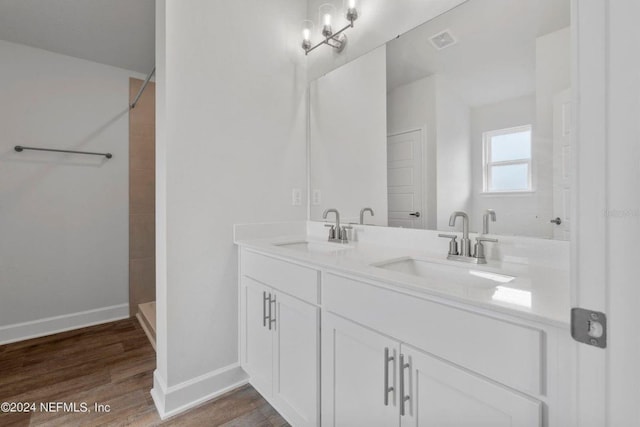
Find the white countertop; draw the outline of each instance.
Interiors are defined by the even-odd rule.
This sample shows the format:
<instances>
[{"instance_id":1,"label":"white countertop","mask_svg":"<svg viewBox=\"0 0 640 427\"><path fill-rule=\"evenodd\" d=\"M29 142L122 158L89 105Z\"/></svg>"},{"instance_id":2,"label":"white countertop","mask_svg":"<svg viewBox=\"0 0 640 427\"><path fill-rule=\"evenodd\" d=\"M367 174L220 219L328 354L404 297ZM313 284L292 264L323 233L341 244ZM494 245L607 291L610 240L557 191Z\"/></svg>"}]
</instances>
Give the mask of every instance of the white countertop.
<instances>
[{"instance_id":1,"label":"white countertop","mask_svg":"<svg viewBox=\"0 0 640 427\"><path fill-rule=\"evenodd\" d=\"M387 286L416 295L448 300L562 328L569 328L570 307L569 276L567 269L559 269L554 266L490 261L485 266L446 260L446 253L376 244L371 242L350 242L347 249L324 253L302 251L277 245L298 242L323 242L341 248L340 243L331 243L300 234L296 235L236 240L237 245L275 256L359 276L371 280L382 282ZM458 267L460 272L450 273L436 272L427 278L385 269L371 265L378 263L408 257L435 263ZM509 283L500 283L470 274L470 270L516 276Z\"/></svg>"}]
</instances>

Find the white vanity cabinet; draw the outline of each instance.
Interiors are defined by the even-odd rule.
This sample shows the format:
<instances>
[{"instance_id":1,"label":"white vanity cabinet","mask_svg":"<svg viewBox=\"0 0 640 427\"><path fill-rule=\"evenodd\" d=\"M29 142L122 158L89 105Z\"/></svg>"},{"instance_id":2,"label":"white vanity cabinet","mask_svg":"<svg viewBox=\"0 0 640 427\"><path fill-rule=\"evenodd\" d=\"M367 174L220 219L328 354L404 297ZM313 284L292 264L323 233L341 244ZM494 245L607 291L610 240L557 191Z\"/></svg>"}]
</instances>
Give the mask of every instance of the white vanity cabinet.
<instances>
[{"instance_id":1,"label":"white vanity cabinet","mask_svg":"<svg viewBox=\"0 0 640 427\"><path fill-rule=\"evenodd\" d=\"M384 281L292 259L241 249L240 296L241 364L249 375L251 384L294 426L348 427L356 426L405 427L507 427L561 427L573 425L571 412L574 368L570 362L574 346L567 329L441 298L415 293Z\"/></svg>"},{"instance_id":2,"label":"white vanity cabinet","mask_svg":"<svg viewBox=\"0 0 640 427\"><path fill-rule=\"evenodd\" d=\"M319 345L319 308L282 293L276 293L275 298L275 313L277 321L274 334L273 371L273 402L275 407L282 412L293 425L300 426L317 426L319 417L319 372L320 368Z\"/></svg>"},{"instance_id":3,"label":"white vanity cabinet","mask_svg":"<svg viewBox=\"0 0 640 427\"><path fill-rule=\"evenodd\" d=\"M400 349L399 343L385 336L334 315L323 313L322 333L322 426L371 426L390 427L398 425L399 415L397 404L397 360Z\"/></svg>"},{"instance_id":4,"label":"white vanity cabinet","mask_svg":"<svg viewBox=\"0 0 640 427\"><path fill-rule=\"evenodd\" d=\"M542 403L538 401L445 362L435 357L406 345L401 345L401 355L405 366L404 370L399 368L404 383L405 409L404 414L400 418L400 426L405 427L516 427L540 427L542 423Z\"/></svg>"},{"instance_id":5,"label":"white vanity cabinet","mask_svg":"<svg viewBox=\"0 0 640 427\"><path fill-rule=\"evenodd\" d=\"M407 427L505 427L509 426L530 427L540 427L542 418L542 403L441 360L433 356L387 337L349 320L327 313L323 317L322 336L322 427L354 426L359 425L386 427L398 426Z\"/></svg>"},{"instance_id":6,"label":"white vanity cabinet","mask_svg":"<svg viewBox=\"0 0 640 427\"><path fill-rule=\"evenodd\" d=\"M301 287L318 285L318 271L243 250L241 254L243 264L240 291L241 365L250 377L250 383L294 426L317 426L319 422L319 308L315 304L301 300L299 295L290 295L278 289L295 285L295 279L302 280Z\"/></svg>"},{"instance_id":7,"label":"white vanity cabinet","mask_svg":"<svg viewBox=\"0 0 640 427\"><path fill-rule=\"evenodd\" d=\"M244 338L242 342L242 367L250 376L252 385L264 395L270 396L272 392L273 377L273 325L269 326L268 306L271 289L247 277L243 277L241 289L242 313L242 326Z\"/></svg>"},{"instance_id":8,"label":"white vanity cabinet","mask_svg":"<svg viewBox=\"0 0 640 427\"><path fill-rule=\"evenodd\" d=\"M572 344L567 330L485 311L447 304L409 294L384 283L328 271L322 277L322 426L329 427L357 425L417 427L512 426L534 427L571 425L571 401L572 367L569 363Z\"/></svg>"}]
</instances>

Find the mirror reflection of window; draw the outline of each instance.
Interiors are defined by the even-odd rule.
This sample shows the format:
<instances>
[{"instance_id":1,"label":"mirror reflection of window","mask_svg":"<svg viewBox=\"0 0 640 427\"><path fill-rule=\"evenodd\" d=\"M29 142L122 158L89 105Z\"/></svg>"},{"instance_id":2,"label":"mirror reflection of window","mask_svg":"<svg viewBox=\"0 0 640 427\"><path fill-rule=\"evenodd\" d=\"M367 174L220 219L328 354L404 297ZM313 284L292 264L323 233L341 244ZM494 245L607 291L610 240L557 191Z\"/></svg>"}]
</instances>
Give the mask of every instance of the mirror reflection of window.
<instances>
[{"instance_id":1,"label":"mirror reflection of window","mask_svg":"<svg viewBox=\"0 0 640 427\"><path fill-rule=\"evenodd\" d=\"M515 128L495 130L483 133L484 167L484 192L513 192L532 191L532 166L531 151L532 130L531 124Z\"/></svg>"}]
</instances>

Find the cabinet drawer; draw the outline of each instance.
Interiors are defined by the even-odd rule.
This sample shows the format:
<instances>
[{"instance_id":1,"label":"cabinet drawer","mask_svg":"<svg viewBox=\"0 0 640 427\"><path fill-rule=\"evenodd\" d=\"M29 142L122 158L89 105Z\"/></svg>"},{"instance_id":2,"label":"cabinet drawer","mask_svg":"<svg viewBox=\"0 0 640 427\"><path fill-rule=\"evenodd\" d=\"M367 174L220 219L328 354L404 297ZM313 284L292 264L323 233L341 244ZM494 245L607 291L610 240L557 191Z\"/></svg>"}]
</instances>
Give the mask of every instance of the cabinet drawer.
<instances>
[{"instance_id":1,"label":"cabinet drawer","mask_svg":"<svg viewBox=\"0 0 640 427\"><path fill-rule=\"evenodd\" d=\"M536 394L543 394L543 362L544 336L543 331L518 325L429 301L358 281L327 273L323 285L323 308L350 319L432 354L517 389Z\"/></svg>"},{"instance_id":2,"label":"cabinet drawer","mask_svg":"<svg viewBox=\"0 0 640 427\"><path fill-rule=\"evenodd\" d=\"M306 301L315 304L319 304L319 271L314 269L301 266L252 252L244 250L241 253L241 274L278 290Z\"/></svg>"}]
</instances>

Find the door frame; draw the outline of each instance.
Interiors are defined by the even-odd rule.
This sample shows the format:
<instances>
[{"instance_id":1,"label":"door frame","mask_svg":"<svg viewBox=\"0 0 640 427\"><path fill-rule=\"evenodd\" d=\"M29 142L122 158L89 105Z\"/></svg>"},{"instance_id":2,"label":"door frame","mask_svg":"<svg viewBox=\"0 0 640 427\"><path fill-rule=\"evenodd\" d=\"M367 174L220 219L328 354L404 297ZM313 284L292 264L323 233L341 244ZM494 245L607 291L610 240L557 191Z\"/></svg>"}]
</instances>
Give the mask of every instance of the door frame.
<instances>
[{"instance_id":1,"label":"door frame","mask_svg":"<svg viewBox=\"0 0 640 427\"><path fill-rule=\"evenodd\" d=\"M571 305L607 313L606 294L606 225L602 213L606 207L606 143L606 107L607 57L606 40L607 0L571 0L572 39L571 43L572 67L572 93L574 130L574 185L572 211L574 222L571 232L571 255L570 260L571 282ZM606 354L608 350L576 343L575 361L576 375L576 426L606 426Z\"/></svg>"},{"instance_id":2,"label":"door frame","mask_svg":"<svg viewBox=\"0 0 640 427\"><path fill-rule=\"evenodd\" d=\"M572 0L572 56L574 91L573 95L575 132L575 185L573 210L574 224L571 235L571 305L604 312L608 317L608 342L606 350L582 344L576 344L576 369L577 375L575 401L578 426L640 425L639 395L636 385L640 378L640 336L635 328L640 291L634 266L640 258L640 250L637 239L640 234L640 196L637 171L640 158L638 147L640 108L640 82L637 76L640 61L635 54L640 37L640 30L634 21L640 13L640 4L635 0ZM613 215L620 211L628 215Z\"/></svg>"},{"instance_id":3,"label":"door frame","mask_svg":"<svg viewBox=\"0 0 640 427\"><path fill-rule=\"evenodd\" d=\"M428 167L428 161L427 144L428 140L427 131L428 129L426 124L423 125L415 128L404 129L406 130L392 132L387 134L386 139L387 147L389 138L392 137L414 132L420 132L421 156L421 160L420 158L422 175L421 180L421 192L422 190L420 211L422 215L422 229L428 229L428 223L429 219L434 220L425 209L427 205L427 195L429 194L428 187L428 177L427 173ZM437 191L435 195L437 203ZM388 210L388 199L387 201L387 212ZM387 173L388 171L388 163L387 165Z\"/></svg>"}]
</instances>

